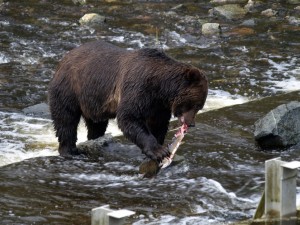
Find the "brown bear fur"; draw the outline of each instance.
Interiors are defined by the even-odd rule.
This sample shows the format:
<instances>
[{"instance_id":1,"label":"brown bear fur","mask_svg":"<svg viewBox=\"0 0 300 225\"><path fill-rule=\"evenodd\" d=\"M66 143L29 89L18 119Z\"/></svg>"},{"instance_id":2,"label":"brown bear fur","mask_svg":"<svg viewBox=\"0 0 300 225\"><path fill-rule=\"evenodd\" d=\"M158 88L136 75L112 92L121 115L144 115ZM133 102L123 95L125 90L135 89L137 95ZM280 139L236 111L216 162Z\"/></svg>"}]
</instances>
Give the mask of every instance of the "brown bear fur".
<instances>
[{"instance_id":1,"label":"brown bear fur","mask_svg":"<svg viewBox=\"0 0 300 225\"><path fill-rule=\"evenodd\" d=\"M203 107L207 96L208 88L207 78L202 71L193 66L173 60L162 52L154 49L128 50L120 48L102 41L95 41L83 45L67 53L60 63L54 76L49 86L49 104L54 126L59 143L59 153L64 156L76 154L77 128L81 115L84 119L88 130L88 139L95 139L104 135L108 124L108 120L116 117L119 127L127 138L140 147L146 156L159 161L170 153L162 147L172 113L183 123L193 126L195 114Z\"/></svg>"}]
</instances>

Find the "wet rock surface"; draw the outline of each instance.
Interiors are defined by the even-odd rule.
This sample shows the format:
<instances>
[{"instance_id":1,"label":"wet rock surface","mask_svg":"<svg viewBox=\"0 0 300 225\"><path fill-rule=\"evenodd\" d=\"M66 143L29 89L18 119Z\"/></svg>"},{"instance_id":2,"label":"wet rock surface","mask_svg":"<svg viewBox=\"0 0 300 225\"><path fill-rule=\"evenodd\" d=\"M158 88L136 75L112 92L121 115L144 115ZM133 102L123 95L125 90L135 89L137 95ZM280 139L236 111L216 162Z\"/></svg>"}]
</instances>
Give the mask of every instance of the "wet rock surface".
<instances>
[{"instance_id":1,"label":"wet rock surface","mask_svg":"<svg viewBox=\"0 0 300 225\"><path fill-rule=\"evenodd\" d=\"M210 12L211 14L216 16L225 17L225 18L230 20L241 19L245 16L247 12L244 8L237 4L226 4L228 5L218 6L213 8Z\"/></svg>"},{"instance_id":2,"label":"wet rock surface","mask_svg":"<svg viewBox=\"0 0 300 225\"><path fill-rule=\"evenodd\" d=\"M289 103L281 105L276 108L272 110L262 118L258 120L255 124L255 129L254 133L255 139L258 143L258 144L264 148L281 148L290 146L295 145L300 142L300 102L294 101Z\"/></svg>"},{"instance_id":3,"label":"wet rock surface","mask_svg":"<svg viewBox=\"0 0 300 225\"><path fill-rule=\"evenodd\" d=\"M247 12L253 13L258 12L263 10L265 5L267 4L262 1L250 0L249 0L247 4L244 7L245 10L247 10Z\"/></svg>"},{"instance_id":4,"label":"wet rock surface","mask_svg":"<svg viewBox=\"0 0 300 225\"><path fill-rule=\"evenodd\" d=\"M75 4L78 4L83 5L87 3L86 0L73 0L71 1Z\"/></svg>"},{"instance_id":5,"label":"wet rock surface","mask_svg":"<svg viewBox=\"0 0 300 225\"><path fill-rule=\"evenodd\" d=\"M289 23L293 25L300 26L300 18L298 18L294 16L287 16L286 18ZM300 15L300 10L299 13Z\"/></svg>"},{"instance_id":6,"label":"wet rock surface","mask_svg":"<svg viewBox=\"0 0 300 225\"><path fill-rule=\"evenodd\" d=\"M106 20L106 18L105 17L100 15L96 13L87 13L89 14L85 14L81 19L80 17L79 23L82 25L89 25L91 26L99 24L103 24Z\"/></svg>"},{"instance_id":7,"label":"wet rock surface","mask_svg":"<svg viewBox=\"0 0 300 225\"><path fill-rule=\"evenodd\" d=\"M28 115L29 116L33 116L37 117L46 118L50 119L51 115L50 116L49 106L45 103L40 103L35 105L27 107L22 110L24 114Z\"/></svg>"},{"instance_id":8,"label":"wet rock surface","mask_svg":"<svg viewBox=\"0 0 300 225\"><path fill-rule=\"evenodd\" d=\"M121 142L116 138L106 133L103 137L98 138L94 140L88 140L84 142L77 144L77 147L80 154L79 159L82 158L88 160L96 160L96 161L100 160L106 162L123 161L121 162L127 163L133 166L137 165L146 158L145 156L137 146L131 143L129 144L125 144Z\"/></svg>"},{"instance_id":9,"label":"wet rock surface","mask_svg":"<svg viewBox=\"0 0 300 225\"><path fill-rule=\"evenodd\" d=\"M202 34L205 35L219 34L221 32L221 28L219 23L206 23L202 25Z\"/></svg>"},{"instance_id":10,"label":"wet rock surface","mask_svg":"<svg viewBox=\"0 0 300 225\"><path fill-rule=\"evenodd\" d=\"M263 11L262 10L261 15L268 17L271 17L276 15L278 12L272 9L268 9Z\"/></svg>"},{"instance_id":11,"label":"wet rock surface","mask_svg":"<svg viewBox=\"0 0 300 225\"><path fill-rule=\"evenodd\" d=\"M255 26L256 23L254 19L250 19L243 21L241 25L246 26L252 27Z\"/></svg>"}]
</instances>

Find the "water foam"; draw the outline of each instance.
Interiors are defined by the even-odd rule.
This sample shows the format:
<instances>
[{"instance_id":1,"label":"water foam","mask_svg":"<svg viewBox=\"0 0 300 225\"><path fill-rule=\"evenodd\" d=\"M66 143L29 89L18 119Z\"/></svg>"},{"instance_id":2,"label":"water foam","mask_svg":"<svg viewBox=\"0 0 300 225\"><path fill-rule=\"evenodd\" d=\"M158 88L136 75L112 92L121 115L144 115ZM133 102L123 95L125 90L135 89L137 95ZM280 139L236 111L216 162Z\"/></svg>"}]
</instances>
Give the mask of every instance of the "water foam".
<instances>
[{"instance_id":1,"label":"water foam","mask_svg":"<svg viewBox=\"0 0 300 225\"><path fill-rule=\"evenodd\" d=\"M52 125L52 121L49 119L38 118L25 115L22 113L16 113L0 112L0 127L1 131L0 136L0 166L2 166L24 160L30 158L42 156L49 156L58 155L58 142ZM78 138L77 143L83 142L87 140L87 131L83 121L81 121L78 127ZM115 120L110 121L110 122L106 133L110 133L114 136L119 136L123 134L119 129Z\"/></svg>"},{"instance_id":2,"label":"water foam","mask_svg":"<svg viewBox=\"0 0 300 225\"><path fill-rule=\"evenodd\" d=\"M268 78L268 82L269 82L274 85L272 85L266 89L272 90L272 91L276 93L277 92L285 92L296 91L300 89L300 67L298 66L299 60L298 58L294 57L286 57L288 58L277 63L275 59L282 59L282 57L280 56L276 56L272 55L267 58L268 64L269 62L270 67L265 73L265 74ZM277 79L277 75L281 76L284 75L286 79L280 79L282 80Z\"/></svg>"},{"instance_id":3,"label":"water foam","mask_svg":"<svg viewBox=\"0 0 300 225\"><path fill-rule=\"evenodd\" d=\"M170 189L171 185L173 191L175 186L178 191L180 185L185 184L186 186L185 190L183 190L187 196L192 195L194 200L194 205L189 205L192 211L191 215L186 214L183 218L179 216L175 216L169 214L156 217L151 214L149 215L140 215L139 220L133 223L134 225L155 224L177 224L181 225L192 224L215 225L227 223L234 218L238 217L246 218L250 217L250 208L255 206L259 200L259 199L252 200L252 199L237 197L235 193L229 192L217 181L203 177L200 177L196 179L190 179L182 178L174 180L168 179L159 182L160 186L168 186ZM227 211L229 210L222 205L226 203L228 208L234 208L234 210ZM217 201L216 199L222 199L221 201ZM205 198L203 192L206 197Z\"/></svg>"},{"instance_id":4,"label":"water foam","mask_svg":"<svg viewBox=\"0 0 300 225\"><path fill-rule=\"evenodd\" d=\"M242 104L249 101L250 100L246 97L236 94L233 95L228 92L221 90L209 90L207 100L204 107L204 111L207 111L225 107L240 104Z\"/></svg>"},{"instance_id":5,"label":"water foam","mask_svg":"<svg viewBox=\"0 0 300 225\"><path fill-rule=\"evenodd\" d=\"M280 81L276 81L272 82L274 86L269 88L275 92L282 91L286 92L295 91L296 91L300 90L300 79L294 78L296 77L291 77L291 78L284 80ZM299 73L300 75L300 72Z\"/></svg>"},{"instance_id":6,"label":"water foam","mask_svg":"<svg viewBox=\"0 0 300 225\"><path fill-rule=\"evenodd\" d=\"M57 155L57 151L54 150L56 146L56 139L51 130L51 124L50 120L39 118L28 117L18 113L8 113L0 112L0 125L1 129L0 138L0 166L6 165L12 163L18 162L26 159L35 157Z\"/></svg>"},{"instance_id":7,"label":"water foam","mask_svg":"<svg viewBox=\"0 0 300 225\"><path fill-rule=\"evenodd\" d=\"M164 215L156 219L154 216L150 216L150 218L144 218L138 221L133 223L133 225L146 225L144 224L153 225L158 225L156 224L165 225L169 225L173 224L182 225L192 224L203 225L224 225L224 223L220 221L224 221L224 219L219 218L220 222L219 220L210 218L210 216L187 216L184 218L180 218L170 215Z\"/></svg>"},{"instance_id":8,"label":"water foam","mask_svg":"<svg viewBox=\"0 0 300 225\"><path fill-rule=\"evenodd\" d=\"M82 173L78 174L60 174L61 177L82 182L89 181L98 181L100 186L100 184L106 186L108 184L104 185L103 181L104 182L110 182L114 183L119 182L126 182L133 179L137 179L135 177L131 177L126 175L117 175L101 173L95 174ZM110 187L110 184L109 185Z\"/></svg>"},{"instance_id":9,"label":"water foam","mask_svg":"<svg viewBox=\"0 0 300 225\"><path fill-rule=\"evenodd\" d=\"M5 55L5 54L0 52L0 64L3 64L8 63L12 60L10 58Z\"/></svg>"}]
</instances>

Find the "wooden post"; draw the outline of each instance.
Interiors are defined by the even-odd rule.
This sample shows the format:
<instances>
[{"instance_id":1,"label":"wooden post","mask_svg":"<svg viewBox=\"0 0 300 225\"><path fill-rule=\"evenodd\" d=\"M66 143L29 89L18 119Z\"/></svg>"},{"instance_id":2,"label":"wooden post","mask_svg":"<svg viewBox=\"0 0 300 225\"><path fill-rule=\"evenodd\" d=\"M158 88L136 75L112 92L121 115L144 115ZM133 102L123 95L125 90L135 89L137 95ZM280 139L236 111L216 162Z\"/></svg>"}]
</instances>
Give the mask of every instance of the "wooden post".
<instances>
[{"instance_id":1,"label":"wooden post","mask_svg":"<svg viewBox=\"0 0 300 225\"><path fill-rule=\"evenodd\" d=\"M297 211L296 206L296 186L297 170L300 166L300 162L296 161L291 162L287 163L288 162L281 161L281 158L276 158L271 160L267 160L265 164L266 175L265 190L265 217L270 219L275 218L285 218L287 217L296 216Z\"/></svg>"},{"instance_id":2,"label":"wooden post","mask_svg":"<svg viewBox=\"0 0 300 225\"><path fill-rule=\"evenodd\" d=\"M296 161L292 161L292 162L282 164L282 168L281 189L281 218L285 217L289 217L296 216L297 212L296 203L296 182L298 170L297 170L300 166L300 162Z\"/></svg>"},{"instance_id":3,"label":"wooden post","mask_svg":"<svg viewBox=\"0 0 300 225\"><path fill-rule=\"evenodd\" d=\"M276 159L267 160L265 163L265 212L265 216L268 218L279 218L280 216L280 189L281 189L280 185L281 179L281 165L282 163L281 158L274 158Z\"/></svg>"}]
</instances>

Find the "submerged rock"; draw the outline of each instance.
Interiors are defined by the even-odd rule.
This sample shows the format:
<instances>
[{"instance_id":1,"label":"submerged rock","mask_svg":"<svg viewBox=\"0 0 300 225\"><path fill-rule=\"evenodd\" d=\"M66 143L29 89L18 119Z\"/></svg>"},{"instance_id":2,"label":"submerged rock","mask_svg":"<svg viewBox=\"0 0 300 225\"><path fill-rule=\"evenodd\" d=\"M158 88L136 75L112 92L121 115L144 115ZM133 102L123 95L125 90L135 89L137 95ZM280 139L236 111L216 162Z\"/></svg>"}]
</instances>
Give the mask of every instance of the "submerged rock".
<instances>
[{"instance_id":1,"label":"submerged rock","mask_svg":"<svg viewBox=\"0 0 300 225\"><path fill-rule=\"evenodd\" d=\"M101 24L105 22L106 20L106 18L105 17L95 13L87 13L89 14L85 14L81 19L80 17L79 23L82 25L92 25Z\"/></svg>"},{"instance_id":2,"label":"submerged rock","mask_svg":"<svg viewBox=\"0 0 300 225\"><path fill-rule=\"evenodd\" d=\"M42 103L38 104L22 109L23 113L29 116L32 116L44 118L49 118L51 117L49 109L49 106L45 103Z\"/></svg>"},{"instance_id":3,"label":"submerged rock","mask_svg":"<svg viewBox=\"0 0 300 225\"><path fill-rule=\"evenodd\" d=\"M244 17L246 15L247 11L239 5L237 4L228 4L226 5L215 7L214 8L210 10L210 14L218 16L224 17L227 19L233 20L236 19L240 19Z\"/></svg>"},{"instance_id":4,"label":"submerged rock","mask_svg":"<svg viewBox=\"0 0 300 225\"><path fill-rule=\"evenodd\" d=\"M206 23L202 25L202 34L205 35L219 34L221 30L220 25L219 23Z\"/></svg>"},{"instance_id":5,"label":"submerged rock","mask_svg":"<svg viewBox=\"0 0 300 225\"><path fill-rule=\"evenodd\" d=\"M272 110L262 118L255 122L255 129L254 133L255 139L260 146L264 148L280 148L295 145L300 142L300 102L293 101L289 103L281 105L276 108Z\"/></svg>"}]
</instances>

